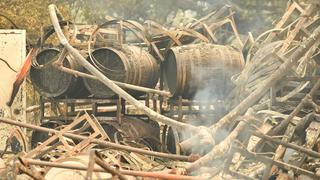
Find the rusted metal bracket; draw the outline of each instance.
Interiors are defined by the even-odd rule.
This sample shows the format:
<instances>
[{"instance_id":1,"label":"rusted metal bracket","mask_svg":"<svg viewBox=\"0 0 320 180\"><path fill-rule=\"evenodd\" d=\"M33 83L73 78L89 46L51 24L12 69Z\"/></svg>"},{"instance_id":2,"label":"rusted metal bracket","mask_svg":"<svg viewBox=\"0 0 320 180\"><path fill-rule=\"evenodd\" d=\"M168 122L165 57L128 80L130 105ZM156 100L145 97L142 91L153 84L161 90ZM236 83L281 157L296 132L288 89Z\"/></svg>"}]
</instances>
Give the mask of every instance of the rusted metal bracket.
<instances>
[{"instance_id":1,"label":"rusted metal bracket","mask_svg":"<svg viewBox=\"0 0 320 180\"><path fill-rule=\"evenodd\" d=\"M173 159L183 161L193 161L195 160L191 158L193 157L187 156L177 155L165 153L150 151L138 148L117 144L103 140L95 139L91 139L91 143L100 145L101 146L106 148L110 148L128 151L131 152L136 152L136 153L148 155L158 157ZM52 129L37 126L25 123L20 122L5 118L0 118L0 122L9 124L13 125L32 129L37 130L43 132L47 132L55 134L57 134L61 133L60 131ZM62 134L62 135L69 138L79 140L85 140L89 137L66 132Z\"/></svg>"},{"instance_id":2,"label":"rusted metal bracket","mask_svg":"<svg viewBox=\"0 0 320 180\"><path fill-rule=\"evenodd\" d=\"M48 146L52 143L58 140L62 143L67 151L67 155L75 155L75 154L80 152L90 145L92 139L99 137L100 140L110 139L103 129L100 124L96 119L90 117L89 114L85 113L85 114L79 117L76 117L74 121L70 124L61 129L59 133L57 133L52 136L47 140L40 145L35 148L24 155L25 158L30 158L42 154L42 151L48 149ZM90 134L87 138L76 145L72 147L69 144L63 137L63 133L65 133L73 129L78 125L83 122L87 122L89 126L93 129L94 132Z\"/></svg>"}]
</instances>

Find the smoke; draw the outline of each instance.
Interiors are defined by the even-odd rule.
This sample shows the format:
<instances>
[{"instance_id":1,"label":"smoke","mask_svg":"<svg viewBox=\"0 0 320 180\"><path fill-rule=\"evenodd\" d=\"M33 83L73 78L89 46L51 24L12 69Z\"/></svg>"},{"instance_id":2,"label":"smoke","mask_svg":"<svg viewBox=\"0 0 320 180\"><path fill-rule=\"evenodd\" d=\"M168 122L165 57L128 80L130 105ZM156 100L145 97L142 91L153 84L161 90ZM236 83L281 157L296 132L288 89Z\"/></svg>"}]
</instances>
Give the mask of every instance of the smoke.
<instances>
[{"instance_id":1,"label":"smoke","mask_svg":"<svg viewBox=\"0 0 320 180\"><path fill-rule=\"evenodd\" d=\"M209 65L209 67L200 67L201 71L199 71L194 75L196 76L192 82L193 86L197 87L193 100L199 104L199 111L201 116L208 117L204 125L211 125L225 113L225 106L224 102L225 98L231 90L233 86L231 80L232 70L224 65L222 60L210 60L217 63Z\"/></svg>"},{"instance_id":2,"label":"smoke","mask_svg":"<svg viewBox=\"0 0 320 180\"><path fill-rule=\"evenodd\" d=\"M222 60L210 59L209 62L216 62L213 64L198 64L197 67L191 66L194 68L192 76L193 76L190 82L190 87L196 87L192 100L194 103L192 107L197 112L196 114L188 115L185 118L189 124L192 124L198 126L202 126L209 127L216 123L227 111L225 108L225 99L231 90L233 86L232 85L231 77L235 72L225 65ZM193 143L194 145L191 151L194 153L204 154L210 151L212 147L208 144L199 144L199 139L195 139ZM230 129L221 129L213 138L216 143L220 142L228 136L230 132ZM190 132L184 132L182 135L182 140L191 136Z\"/></svg>"}]
</instances>

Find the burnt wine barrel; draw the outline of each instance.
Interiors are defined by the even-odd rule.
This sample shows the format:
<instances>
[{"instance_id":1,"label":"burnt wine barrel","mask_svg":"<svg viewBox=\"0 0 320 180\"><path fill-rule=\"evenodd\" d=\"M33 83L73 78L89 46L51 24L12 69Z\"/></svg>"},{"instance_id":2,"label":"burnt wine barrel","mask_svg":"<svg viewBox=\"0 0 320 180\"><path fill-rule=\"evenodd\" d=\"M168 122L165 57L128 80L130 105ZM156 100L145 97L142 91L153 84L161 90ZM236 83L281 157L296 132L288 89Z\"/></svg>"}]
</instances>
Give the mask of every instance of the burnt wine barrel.
<instances>
[{"instance_id":1,"label":"burnt wine barrel","mask_svg":"<svg viewBox=\"0 0 320 180\"><path fill-rule=\"evenodd\" d=\"M154 58L146 51L138 47L134 46L130 46L124 45L121 50L113 48L101 48L97 49L92 52L92 58L91 62L107 77L112 80L134 85L151 88L155 87L158 81L159 77L159 66ZM96 97L104 98L108 98L112 97L116 95L113 91L100 82L96 80L88 79L84 79L85 84L88 90ZM142 94L135 91L129 90L125 90L136 97Z\"/></svg>"},{"instance_id":2,"label":"burnt wine barrel","mask_svg":"<svg viewBox=\"0 0 320 180\"><path fill-rule=\"evenodd\" d=\"M35 88L41 95L46 97L53 98L70 97L68 98L84 97L88 95L88 91L85 88L83 84L83 80L72 75L61 71L54 67L51 63L58 59L60 54L60 50L53 48L49 48L43 50L37 54L35 61L40 66L32 67L30 70L30 76L33 84ZM66 57L63 65L68 68L81 71L83 68L74 61Z\"/></svg>"},{"instance_id":3,"label":"burnt wine barrel","mask_svg":"<svg viewBox=\"0 0 320 180\"><path fill-rule=\"evenodd\" d=\"M164 66L164 71L165 81L173 97L181 96L188 99L194 98L194 97L198 91L202 91L203 96L211 96L206 98L210 98L214 96L220 98L225 96L230 90L232 86L231 77L242 70L244 63L241 53L230 47L226 46L202 43L200 44L194 44L170 48L166 56Z\"/></svg>"}]
</instances>

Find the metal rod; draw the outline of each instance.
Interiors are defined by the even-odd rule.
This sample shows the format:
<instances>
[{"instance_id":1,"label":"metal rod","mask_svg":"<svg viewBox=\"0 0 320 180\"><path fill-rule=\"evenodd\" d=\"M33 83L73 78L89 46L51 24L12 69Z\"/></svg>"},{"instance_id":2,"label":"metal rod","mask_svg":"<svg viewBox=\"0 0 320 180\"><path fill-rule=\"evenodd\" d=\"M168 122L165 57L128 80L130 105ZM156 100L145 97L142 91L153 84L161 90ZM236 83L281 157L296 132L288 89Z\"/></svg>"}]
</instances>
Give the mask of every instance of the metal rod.
<instances>
[{"instance_id":1,"label":"metal rod","mask_svg":"<svg viewBox=\"0 0 320 180\"><path fill-rule=\"evenodd\" d=\"M316 158L320 158L320 153L319 153L315 151L310 150L294 144L281 141L282 140L275 139L270 136L264 134L260 132L255 131L251 131L253 135L271 142L279 145L283 145L284 146L298 151L304 153L308 155Z\"/></svg>"},{"instance_id":2,"label":"metal rod","mask_svg":"<svg viewBox=\"0 0 320 180\"><path fill-rule=\"evenodd\" d=\"M148 93L158 94L164 96L169 97L171 96L170 92L158 90L150 88L143 87L135 85L125 83L116 81L113 81L115 84L123 88L130 89L137 91ZM97 80L100 80L96 76L85 73L75 70L59 65L54 66L59 70L70 74L86 78Z\"/></svg>"},{"instance_id":3,"label":"metal rod","mask_svg":"<svg viewBox=\"0 0 320 180\"><path fill-rule=\"evenodd\" d=\"M136 153L148 155L158 157L166 158L184 161L192 161L192 158L189 158L189 156L186 156L171 154L164 153L151 151L141 149L123 145L118 144L110 142L103 140L96 139L92 139L91 141L92 143L101 145L103 147L116 149L123 150L131 152L136 152ZM27 128L32 129L39 131L51 133L55 134L59 134L61 132L60 131L53 129L46 128L33 125L5 118L0 118L0 122L13 125ZM78 135L70 133L62 133L63 136L73 139L82 140L86 140L89 138L88 137L80 135Z\"/></svg>"},{"instance_id":4,"label":"metal rod","mask_svg":"<svg viewBox=\"0 0 320 180\"><path fill-rule=\"evenodd\" d=\"M182 175L167 174L164 172L147 172L139 171L123 170L119 170L119 172L125 175L135 176L144 177L157 178L162 179L181 180L197 180L202 179L199 177L186 176ZM79 170L86 171L88 167L81 166L73 164L66 164L54 162L50 162L37 160L31 159L23 159L24 162L30 165L34 165L45 166L60 168L69 169L74 169ZM105 172L105 170L100 167L95 167L93 170L96 172Z\"/></svg>"},{"instance_id":5,"label":"metal rod","mask_svg":"<svg viewBox=\"0 0 320 180\"><path fill-rule=\"evenodd\" d=\"M21 164L18 164L17 162L16 167L25 174L32 178L32 179L37 180L45 180L43 176L38 172L32 170L28 168Z\"/></svg>"},{"instance_id":6,"label":"metal rod","mask_svg":"<svg viewBox=\"0 0 320 180\"><path fill-rule=\"evenodd\" d=\"M309 97L313 97L318 91L320 87L320 79L318 79L316 83L314 85L310 91L300 102L290 114L290 115L277 126L275 127L269 135L276 135L282 130L285 128L287 128L292 120L301 110L307 101ZM289 139L290 141L290 138Z\"/></svg>"},{"instance_id":7,"label":"metal rod","mask_svg":"<svg viewBox=\"0 0 320 180\"><path fill-rule=\"evenodd\" d=\"M296 172L297 173L303 174L316 178L317 180L320 176L319 176L315 173L312 172L295 166L279 161L274 160L270 158L255 154L255 153L250 152L243 148L233 146L232 148L237 152L238 152L249 158L255 159L262 162L266 164L270 164L270 163L280 167L287 170L292 170Z\"/></svg>"},{"instance_id":8,"label":"metal rod","mask_svg":"<svg viewBox=\"0 0 320 180\"><path fill-rule=\"evenodd\" d=\"M119 180L127 180L127 178L119 171L114 168L113 168L106 164L103 160L96 157L94 157L94 159L95 163L99 165L101 167L106 171L112 174L113 175L118 176Z\"/></svg>"}]
</instances>

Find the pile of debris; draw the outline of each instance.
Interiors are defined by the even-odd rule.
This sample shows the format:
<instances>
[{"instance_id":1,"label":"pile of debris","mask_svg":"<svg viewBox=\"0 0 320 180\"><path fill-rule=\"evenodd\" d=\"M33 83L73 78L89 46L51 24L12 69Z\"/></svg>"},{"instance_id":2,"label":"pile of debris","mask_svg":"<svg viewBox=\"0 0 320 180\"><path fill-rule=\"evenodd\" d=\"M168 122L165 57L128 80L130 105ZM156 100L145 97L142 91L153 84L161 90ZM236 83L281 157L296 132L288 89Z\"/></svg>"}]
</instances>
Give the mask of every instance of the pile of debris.
<instances>
[{"instance_id":1,"label":"pile of debris","mask_svg":"<svg viewBox=\"0 0 320 180\"><path fill-rule=\"evenodd\" d=\"M272 30L267 31L254 40L251 34L243 44L234 22L232 10L227 6L183 28L166 28L149 20L143 25L134 21L116 20L111 19L100 26L87 27L70 35L66 38L61 27L69 26L70 22L65 21L54 5L49 6L50 15L53 25L41 39L40 44L55 32L64 48L55 62L50 61L44 64L33 63L34 67L40 69L52 63L59 70L76 76L98 80L106 86L121 98L154 121L158 122L161 126L167 126L174 132L176 140L173 144L176 154L169 153L167 142L146 138L147 134L155 134L165 136L167 132L163 131L158 134L152 131L143 133L143 128L139 128L139 123L134 127L121 128L116 131L100 122L94 115L80 110L70 123L48 128L24 123L0 117L0 122L24 128L32 129L41 139L33 145L33 149L29 150L24 132L19 127L12 134L7 143L15 143L21 146L21 153L9 158L9 168L4 168L2 172L16 178L24 173L35 179L61 179L65 178L98 179L132 179L136 177L166 179L219 179L223 178L256 179L320 179L320 120L318 103L320 83L319 74L320 46L320 18L317 4L309 4L303 7L293 1L288 7L285 13ZM235 67L244 69L232 78L233 85L228 96L223 96L223 112L217 113L213 124L197 126L186 123L186 116L177 121L177 117L157 110L157 103L163 104L170 97L179 96L179 100L193 95L180 93L178 88L169 89L170 93L165 91L162 82L159 87L141 87L141 84L118 82L104 73L102 65L94 57L94 52L90 49L105 46L124 47L122 33L118 33L116 38L103 34L110 31L104 27L114 25L123 33L123 26L141 40L134 43L147 47L149 52L165 67L169 68L165 57L170 53L187 51L187 44L199 44L203 47L201 43L222 44L231 44L230 33L237 42L234 49L241 50L244 58L230 63ZM149 107L149 100L145 105L138 100L136 93L130 93L127 89L155 95L153 110ZM84 67L86 73L65 67L63 62L67 55ZM89 39L79 40L89 32ZM92 61L83 58L86 53ZM187 132L188 136L177 137ZM3 150L2 157L8 152ZM190 72L182 67L186 74ZM62 96L52 93L51 96ZM171 50L176 45L178 49ZM180 107L180 111L186 111ZM77 40L71 38L76 36Z\"/></svg>"}]
</instances>

